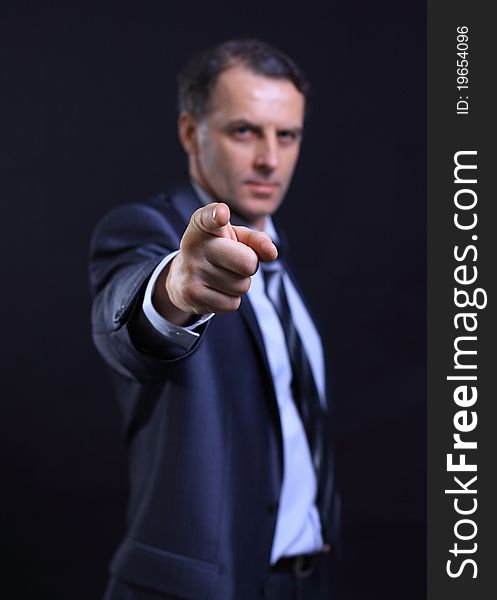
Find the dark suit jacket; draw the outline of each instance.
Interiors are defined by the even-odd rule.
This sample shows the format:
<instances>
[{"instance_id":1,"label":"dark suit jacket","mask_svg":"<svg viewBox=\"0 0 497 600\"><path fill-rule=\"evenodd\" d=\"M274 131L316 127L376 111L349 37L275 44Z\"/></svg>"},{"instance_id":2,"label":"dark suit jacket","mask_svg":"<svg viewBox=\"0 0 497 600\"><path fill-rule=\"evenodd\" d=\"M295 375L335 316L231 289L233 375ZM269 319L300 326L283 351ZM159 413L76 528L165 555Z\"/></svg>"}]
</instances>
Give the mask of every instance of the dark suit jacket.
<instances>
[{"instance_id":1,"label":"dark suit jacket","mask_svg":"<svg viewBox=\"0 0 497 600\"><path fill-rule=\"evenodd\" d=\"M203 327L202 335L189 352L164 344L161 336L148 326L141 310L142 296L150 275L164 255L176 249L193 211L202 205L191 187L182 185L143 203L127 205L114 210L99 224L92 242L90 276L94 299L92 316L94 341L103 358L111 367L125 422L126 441L129 446L131 491L127 535L112 560L111 573L117 578L182 598L237 600L256 598L268 571L282 478L282 448L278 409L260 332L249 302L244 298L238 312L216 316Z\"/></svg>"}]
</instances>

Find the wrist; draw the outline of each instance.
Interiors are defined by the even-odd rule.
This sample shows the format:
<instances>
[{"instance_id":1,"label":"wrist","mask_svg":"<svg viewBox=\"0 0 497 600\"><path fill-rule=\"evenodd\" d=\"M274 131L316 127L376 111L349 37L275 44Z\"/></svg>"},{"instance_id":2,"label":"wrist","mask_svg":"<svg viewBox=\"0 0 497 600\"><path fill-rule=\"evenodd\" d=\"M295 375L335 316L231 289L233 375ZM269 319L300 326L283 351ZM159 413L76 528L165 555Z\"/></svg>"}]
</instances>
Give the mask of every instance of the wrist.
<instances>
[{"instance_id":1,"label":"wrist","mask_svg":"<svg viewBox=\"0 0 497 600\"><path fill-rule=\"evenodd\" d=\"M184 310L178 306L179 301L175 299L176 294L174 289L174 285L171 284L171 275L173 264L176 260L176 256L164 269L158 277L152 297L152 303L159 314L172 323L179 326L184 326L189 324L193 317L192 313Z\"/></svg>"}]
</instances>

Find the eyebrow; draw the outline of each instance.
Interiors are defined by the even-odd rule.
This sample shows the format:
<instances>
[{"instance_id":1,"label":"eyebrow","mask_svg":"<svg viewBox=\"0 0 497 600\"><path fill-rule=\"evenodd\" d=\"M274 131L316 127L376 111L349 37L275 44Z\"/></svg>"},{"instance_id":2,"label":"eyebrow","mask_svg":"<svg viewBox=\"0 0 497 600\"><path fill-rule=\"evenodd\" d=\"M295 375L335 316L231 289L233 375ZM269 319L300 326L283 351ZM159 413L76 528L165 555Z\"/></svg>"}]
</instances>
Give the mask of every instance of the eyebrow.
<instances>
[{"instance_id":1,"label":"eyebrow","mask_svg":"<svg viewBox=\"0 0 497 600\"><path fill-rule=\"evenodd\" d=\"M259 134L263 131L263 127L252 122L247 119L236 119L227 123L226 127L229 129L234 129L240 127L246 127L251 130ZM293 127L282 127L278 128L279 132L283 131L292 133L298 136L302 136L303 132L303 127L297 126Z\"/></svg>"}]
</instances>

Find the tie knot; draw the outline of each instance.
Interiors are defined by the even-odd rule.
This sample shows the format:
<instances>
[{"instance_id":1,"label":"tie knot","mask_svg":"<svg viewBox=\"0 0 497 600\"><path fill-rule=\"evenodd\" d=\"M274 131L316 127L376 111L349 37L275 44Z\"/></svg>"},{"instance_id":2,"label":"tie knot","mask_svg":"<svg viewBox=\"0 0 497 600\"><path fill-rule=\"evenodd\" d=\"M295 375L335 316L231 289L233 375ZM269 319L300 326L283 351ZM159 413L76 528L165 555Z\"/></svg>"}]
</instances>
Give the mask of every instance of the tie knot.
<instances>
[{"instance_id":1,"label":"tie knot","mask_svg":"<svg viewBox=\"0 0 497 600\"><path fill-rule=\"evenodd\" d=\"M281 263L277 258L275 261L267 262L261 262L262 272L264 279L266 294L274 302L278 302L278 298L281 292L282 284L283 268Z\"/></svg>"},{"instance_id":2,"label":"tie knot","mask_svg":"<svg viewBox=\"0 0 497 600\"><path fill-rule=\"evenodd\" d=\"M282 277L283 273L283 266L278 258L276 260L268 262L261 262L262 272L264 279L266 288L266 292L270 296L275 293L278 288L281 284Z\"/></svg>"}]
</instances>

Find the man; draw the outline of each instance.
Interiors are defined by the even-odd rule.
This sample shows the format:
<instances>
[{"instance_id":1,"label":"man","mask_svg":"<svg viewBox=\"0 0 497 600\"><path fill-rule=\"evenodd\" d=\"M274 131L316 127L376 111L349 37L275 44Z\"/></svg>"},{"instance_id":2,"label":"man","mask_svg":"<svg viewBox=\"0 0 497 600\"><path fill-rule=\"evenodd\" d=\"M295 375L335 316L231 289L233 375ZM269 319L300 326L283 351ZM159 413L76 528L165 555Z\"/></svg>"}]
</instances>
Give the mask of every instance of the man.
<instances>
[{"instance_id":1,"label":"man","mask_svg":"<svg viewBox=\"0 0 497 600\"><path fill-rule=\"evenodd\" d=\"M122 207L110 213L97 228L92 245L93 334L97 347L112 369L125 420L126 441L129 447L131 490L127 536L113 558L107 600L184 598L214 600L328 598L328 562L334 529L330 523L332 488L323 359L320 339L284 262L284 239L271 220L287 191L299 153L303 129L307 84L299 68L283 53L257 40L234 40L194 56L180 75L179 139L188 156L189 184L173 188L143 204Z\"/></svg>"}]
</instances>

